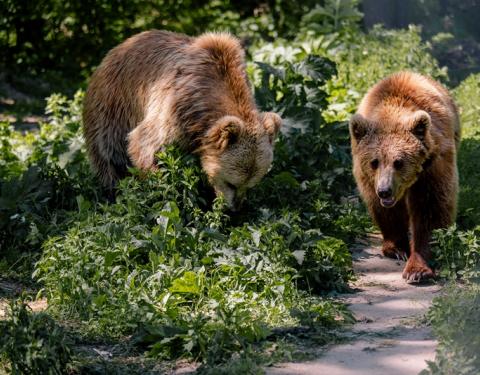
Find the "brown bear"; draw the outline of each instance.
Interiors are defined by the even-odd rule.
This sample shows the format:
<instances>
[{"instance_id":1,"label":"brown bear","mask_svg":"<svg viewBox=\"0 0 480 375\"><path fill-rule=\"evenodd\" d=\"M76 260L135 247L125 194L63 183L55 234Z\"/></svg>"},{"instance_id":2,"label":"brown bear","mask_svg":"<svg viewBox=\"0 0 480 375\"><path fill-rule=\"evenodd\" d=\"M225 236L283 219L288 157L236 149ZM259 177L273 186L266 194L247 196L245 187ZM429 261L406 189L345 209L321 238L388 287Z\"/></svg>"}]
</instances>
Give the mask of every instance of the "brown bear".
<instances>
[{"instance_id":1,"label":"brown bear","mask_svg":"<svg viewBox=\"0 0 480 375\"><path fill-rule=\"evenodd\" d=\"M434 273L428 264L430 254L429 243L433 229L446 227L453 223L456 213L458 178L456 157L460 139L460 125L457 108L447 90L438 83L422 75L410 72L399 72L388 77L374 85L361 101L358 111L350 120L350 130L353 161L353 173L362 197L371 215L383 234L383 246L382 251L385 256L401 258L408 260L402 275L410 284L433 277Z\"/></svg>"},{"instance_id":2,"label":"brown bear","mask_svg":"<svg viewBox=\"0 0 480 375\"><path fill-rule=\"evenodd\" d=\"M155 169L154 155L165 145L175 143L190 152L198 154L203 168L217 194L222 194L231 209L236 210L244 198L246 190L259 182L269 169L273 158L273 142L281 124L281 118L275 113L261 113L257 110L245 70L244 52L238 40L227 33L207 33L195 38L165 31L151 30L133 36L111 50L106 56L91 78L84 101L83 123L87 149L94 169L104 185L111 189L121 177L125 176L129 165L144 169Z\"/></svg>"}]
</instances>

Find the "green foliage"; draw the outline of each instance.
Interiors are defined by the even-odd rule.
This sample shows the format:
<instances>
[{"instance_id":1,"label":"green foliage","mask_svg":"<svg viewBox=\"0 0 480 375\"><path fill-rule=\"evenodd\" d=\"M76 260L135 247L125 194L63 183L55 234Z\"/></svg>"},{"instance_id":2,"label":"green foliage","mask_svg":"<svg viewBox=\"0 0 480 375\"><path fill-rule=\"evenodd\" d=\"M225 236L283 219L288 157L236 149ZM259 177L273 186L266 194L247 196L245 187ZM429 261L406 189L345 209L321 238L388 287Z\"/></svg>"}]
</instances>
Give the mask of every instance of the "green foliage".
<instances>
[{"instance_id":1,"label":"green foliage","mask_svg":"<svg viewBox=\"0 0 480 375\"><path fill-rule=\"evenodd\" d=\"M310 286L315 290L320 288L324 290L333 289L339 289L339 286L347 286L341 282L349 279L353 276L351 255L345 243L341 240L328 237L318 241L304 252L298 251L294 254L298 260L302 259L302 266L300 271L305 283Z\"/></svg>"},{"instance_id":2,"label":"green foliage","mask_svg":"<svg viewBox=\"0 0 480 375\"><path fill-rule=\"evenodd\" d=\"M313 50L295 46L289 52L285 53L286 48L278 43L273 43L256 50L253 57L257 62L252 74L255 85L255 98L263 110L273 110L281 114L284 119L281 135L275 150L276 161L271 173L272 179L267 178L263 186L268 186L268 194L260 195L262 199L276 200L288 206L299 203L290 201L289 196L301 194L307 206L321 205L328 206L328 196L333 195L337 201L343 196L350 194L353 189L353 182L350 171L350 160L348 128L346 123L326 123L322 116L322 112L327 104L327 94L322 88L336 72L335 64L329 59L309 52ZM317 201L320 196L322 203ZM344 189L337 188L343 185Z\"/></svg>"},{"instance_id":3,"label":"green foliage","mask_svg":"<svg viewBox=\"0 0 480 375\"><path fill-rule=\"evenodd\" d=\"M44 239L61 229L62 221L66 221L66 210L71 210L77 206L76 196L80 194L90 197L95 195L94 182L83 149L83 142L80 126L80 107L83 93L79 92L71 102L61 95L52 95L47 102L46 112L49 116L49 121L41 126L40 132L36 135L29 133L22 135L6 123L0 124L0 139L2 143L3 158L0 168L0 246L7 252L11 250L19 251L39 246Z\"/></svg>"},{"instance_id":4,"label":"green foliage","mask_svg":"<svg viewBox=\"0 0 480 375\"><path fill-rule=\"evenodd\" d=\"M421 375L458 375L472 375L477 374L480 367L480 357L478 351L480 344L480 316L478 312L480 304L480 288L478 284L470 284L463 286L453 284L443 292L443 296L434 299L433 305L428 314L428 318L432 325L434 333L440 341L434 362L429 362L428 370L423 371Z\"/></svg>"},{"instance_id":5,"label":"green foliage","mask_svg":"<svg viewBox=\"0 0 480 375\"><path fill-rule=\"evenodd\" d=\"M463 228L472 228L480 223L480 193L478 183L480 176L480 172L474 160L478 160L480 156L480 132L478 126L480 119L480 103L477 99L480 94L480 75L476 74L469 77L458 86L454 92L455 97L460 110L461 123L462 127L462 141L458 156L459 173L460 181L459 204L458 223Z\"/></svg>"},{"instance_id":6,"label":"green foliage","mask_svg":"<svg viewBox=\"0 0 480 375\"><path fill-rule=\"evenodd\" d=\"M227 1L206 0L194 2L190 0L176 1L155 0L151 1L139 0L131 1L121 0L113 2L102 0L91 0L87 2L48 0L39 2L22 2L7 0L1 2L0 9L2 16L0 20L0 45L5 52L2 56L0 62L9 67L28 68L36 72L48 69L62 69L64 73L73 73L78 77L79 69L91 68L112 47L135 33L151 28L160 28L194 34L209 27L217 27L221 25L216 20L223 19L235 21L235 15L227 16L236 9Z\"/></svg>"},{"instance_id":7,"label":"green foliage","mask_svg":"<svg viewBox=\"0 0 480 375\"><path fill-rule=\"evenodd\" d=\"M363 15L358 9L358 0L326 0L324 6L317 5L302 17L301 26L303 32L309 34L317 35L337 32L342 33L350 33L354 31L358 31L358 27Z\"/></svg>"},{"instance_id":8,"label":"green foliage","mask_svg":"<svg viewBox=\"0 0 480 375\"><path fill-rule=\"evenodd\" d=\"M349 314L337 304L312 294L345 289L347 281L352 277L351 258L345 242L364 232L368 223L355 200L341 200L345 194L352 194L353 185L349 171L348 136L345 124L326 124L320 115L327 95L320 88L336 70L334 64L326 58L307 54L297 61L281 61L276 68L260 63L252 74L259 80L255 92L262 109L274 109L283 114L291 125L278 140L275 163L270 174L252 191L243 215L231 219L224 215L222 200L207 201L208 187L196 159L171 147L158 155L158 170L143 179L132 169L133 176L121 181L115 204L98 203L92 181L83 180L83 168L87 166L78 127L78 96L72 103L54 95L49 101L50 122L42 126L39 139L32 142L28 159L33 164L46 159L45 165L57 166L70 187L75 187L66 204L72 204L57 229L41 231L49 235L34 274L43 286L50 305L58 314L81 322L84 331L111 337L134 333L133 343L148 348L151 355L166 358L190 356L213 364L270 336L273 328L306 325L318 330L351 320ZM299 254L304 254L304 261L300 261Z\"/></svg>"},{"instance_id":9,"label":"green foliage","mask_svg":"<svg viewBox=\"0 0 480 375\"><path fill-rule=\"evenodd\" d=\"M11 302L7 311L7 319L0 321L0 358L4 358L9 362L11 374L64 374L71 357L71 350L66 336L62 328L58 326L52 318L45 313L32 313L24 299Z\"/></svg>"},{"instance_id":10,"label":"green foliage","mask_svg":"<svg viewBox=\"0 0 480 375\"><path fill-rule=\"evenodd\" d=\"M459 85L454 91L454 95L457 103L460 107L462 130L462 135L463 139L478 136L479 131L478 124L480 109L480 103L475 99L480 96L480 74L472 74Z\"/></svg>"},{"instance_id":11,"label":"green foliage","mask_svg":"<svg viewBox=\"0 0 480 375\"><path fill-rule=\"evenodd\" d=\"M159 154L159 171L145 181L132 177L122 181L119 195L115 204L99 206L96 212L80 212L78 220L68 231L65 238L54 237L45 243L43 257L37 265L36 274L44 285L50 304L73 317L81 319L91 330L117 336L139 326L135 341L149 346L151 355L168 357L187 354L215 361L230 351L237 351L247 344L266 337L269 333L269 326L281 324L295 324L296 319L290 311L294 306L301 312L311 311L322 301L308 298L294 286L297 273L290 265L293 259L291 245L302 246L301 237L308 235L294 224L299 219L292 215L286 215L280 220L269 220L256 225L245 225L224 231L225 219L221 212L221 205L215 204L212 211L205 212L203 203L197 194L201 180L199 168L192 158L180 155L175 149Z\"/></svg>"},{"instance_id":12,"label":"green foliage","mask_svg":"<svg viewBox=\"0 0 480 375\"><path fill-rule=\"evenodd\" d=\"M325 34L309 27L308 32L300 33L294 41L287 41L278 39L274 42L255 47L252 54L255 61L260 61L275 66L286 62L297 63L309 55L317 55L333 60L336 64L337 71L333 73L332 79L326 80L324 89L327 93L328 107L324 109L321 115L328 123L347 120L355 110L361 98L371 86L388 75L401 70L410 70L428 75L435 79L447 80L446 69L439 67L438 63L430 53L430 44L422 42L419 28L413 26L406 30L387 30L381 27L375 27L366 34L357 29L353 21L340 33ZM349 12L355 12L353 7Z\"/></svg>"},{"instance_id":13,"label":"green foliage","mask_svg":"<svg viewBox=\"0 0 480 375\"><path fill-rule=\"evenodd\" d=\"M440 268L439 275L446 278L453 279L460 277L466 280L476 279L480 279L480 225L469 231L463 231L457 230L457 226L453 226L447 229L435 230L433 237L433 243L432 250L434 257Z\"/></svg>"},{"instance_id":14,"label":"green foliage","mask_svg":"<svg viewBox=\"0 0 480 375\"><path fill-rule=\"evenodd\" d=\"M447 76L445 69L439 67L438 63L430 53L430 45L422 42L419 28L411 26L406 30L387 30L381 27L375 27L366 34L358 33L351 35L353 39L334 50L338 69L338 76L328 83L327 90L330 95L329 101L330 105L324 116L329 121L347 119L358 103L361 98L371 86L388 75L401 70L408 70L425 74L437 80L446 80Z\"/></svg>"},{"instance_id":15,"label":"green foliage","mask_svg":"<svg viewBox=\"0 0 480 375\"><path fill-rule=\"evenodd\" d=\"M90 75L92 68L97 65L107 51L133 34L153 28L162 29L196 35L209 30L230 30L237 35L251 38L257 35L265 37L277 37L281 35L293 35L303 14L314 6L319 1L313 0L302 1L302 6L294 2L282 0L271 0L260 3L254 1L236 2L228 0L184 0L180 1L158 0L118 0L113 2L106 0L71 1L47 0L36 2L21 2L13 0L5 0L0 3L0 47L3 52L0 57L0 65L8 72L42 74L55 72L54 76L59 76L70 81L79 83Z\"/></svg>"},{"instance_id":16,"label":"green foliage","mask_svg":"<svg viewBox=\"0 0 480 375\"><path fill-rule=\"evenodd\" d=\"M453 284L445 290L442 296L435 299L429 314L434 332L440 342L436 355L435 361L428 364L430 369L423 374L477 374L480 367L480 362L477 353L480 324L478 320L478 309L480 305L478 284L480 273L480 227L478 227L480 202L478 198L478 182L480 175L477 164L471 161L480 158L480 134L478 130L479 112L480 76L476 74L467 78L453 91L459 107L462 127L462 141L458 156L460 183L458 225L448 229L435 231L432 249L436 264L441 277L453 280L460 279L462 283Z\"/></svg>"}]
</instances>

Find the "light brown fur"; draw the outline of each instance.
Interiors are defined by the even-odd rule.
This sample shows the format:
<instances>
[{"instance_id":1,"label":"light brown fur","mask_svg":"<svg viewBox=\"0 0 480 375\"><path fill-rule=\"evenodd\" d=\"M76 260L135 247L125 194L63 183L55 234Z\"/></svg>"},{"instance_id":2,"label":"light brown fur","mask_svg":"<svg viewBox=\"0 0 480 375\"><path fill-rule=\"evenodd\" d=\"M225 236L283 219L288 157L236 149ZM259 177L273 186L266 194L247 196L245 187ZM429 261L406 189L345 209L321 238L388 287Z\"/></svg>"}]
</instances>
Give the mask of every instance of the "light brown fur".
<instances>
[{"instance_id":1,"label":"light brown fur","mask_svg":"<svg viewBox=\"0 0 480 375\"><path fill-rule=\"evenodd\" d=\"M281 124L281 118L273 113L259 113L255 105L245 71L244 54L238 40L230 35L222 33L208 33L195 38L164 31L152 30L135 35L110 51L92 76L85 98L83 117L85 138L92 165L105 186L112 188L118 179L124 176L130 163L141 169L155 168L154 155L165 145L175 143L187 150L200 156L202 166L217 194L223 194L230 208L237 208L244 196L246 189L258 182L269 169L273 156L273 141Z\"/></svg>"},{"instance_id":2,"label":"light brown fur","mask_svg":"<svg viewBox=\"0 0 480 375\"><path fill-rule=\"evenodd\" d=\"M446 227L455 220L458 185L456 155L460 139L460 125L456 106L445 88L429 78L410 72L401 72L390 76L373 86L364 97L357 112L350 121L350 127L353 162L353 172L361 194L372 216L381 229L384 241L382 251L386 256L409 257L402 276L409 282L416 282L435 275L427 263L430 256L429 243L433 229Z\"/></svg>"}]
</instances>

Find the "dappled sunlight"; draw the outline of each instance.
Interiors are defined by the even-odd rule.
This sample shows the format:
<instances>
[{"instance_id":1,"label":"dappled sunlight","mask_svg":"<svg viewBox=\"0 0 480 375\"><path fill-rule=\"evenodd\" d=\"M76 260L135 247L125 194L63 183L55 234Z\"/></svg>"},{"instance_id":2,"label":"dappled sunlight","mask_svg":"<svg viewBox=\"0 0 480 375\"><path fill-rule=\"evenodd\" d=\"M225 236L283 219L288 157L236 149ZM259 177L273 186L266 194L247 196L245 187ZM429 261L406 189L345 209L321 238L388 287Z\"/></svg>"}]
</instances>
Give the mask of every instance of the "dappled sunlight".
<instances>
[{"instance_id":1,"label":"dappled sunlight","mask_svg":"<svg viewBox=\"0 0 480 375\"><path fill-rule=\"evenodd\" d=\"M322 374L335 375L397 375L416 374L425 368L427 360L433 360L436 343L430 339L426 339L424 332L417 333L405 337L401 339L384 337L376 341L362 340L349 344L339 345L324 353L318 360L275 367L267 370L268 375L294 374L303 375L318 375Z\"/></svg>"}]
</instances>

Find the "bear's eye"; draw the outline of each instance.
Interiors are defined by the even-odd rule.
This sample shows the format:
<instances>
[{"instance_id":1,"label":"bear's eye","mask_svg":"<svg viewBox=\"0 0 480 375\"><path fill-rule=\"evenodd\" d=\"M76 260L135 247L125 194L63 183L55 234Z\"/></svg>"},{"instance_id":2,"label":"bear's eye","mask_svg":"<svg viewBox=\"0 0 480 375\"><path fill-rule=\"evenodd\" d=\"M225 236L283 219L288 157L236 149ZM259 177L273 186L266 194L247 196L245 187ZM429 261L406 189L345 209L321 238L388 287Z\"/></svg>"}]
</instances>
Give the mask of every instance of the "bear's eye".
<instances>
[{"instance_id":1,"label":"bear's eye","mask_svg":"<svg viewBox=\"0 0 480 375\"><path fill-rule=\"evenodd\" d=\"M396 170L399 170L403 167L404 163L402 160L398 159L394 161L393 165Z\"/></svg>"},{"instance_id":2,"label":"bear's eye","mask_svg":"<svg viewBox=\"0 0 480 375\"><path fill-rule=\"evenodd\" d=\"M236 190L236 186L228 182L226 182L227 187L232 190Z\"/></svg>"},{"instance_id":3,"label":"bear's eye","mask_svg":"<svg viewBox=\"0 0 480 375\"><path fill-rule=\"evenodd\" d=\"M372 160L370 164L372 169L374 169L374 170L378 168L379 164L379 160L377 159L373 159L375 160Z\"/></svg>"}]
</instances>

